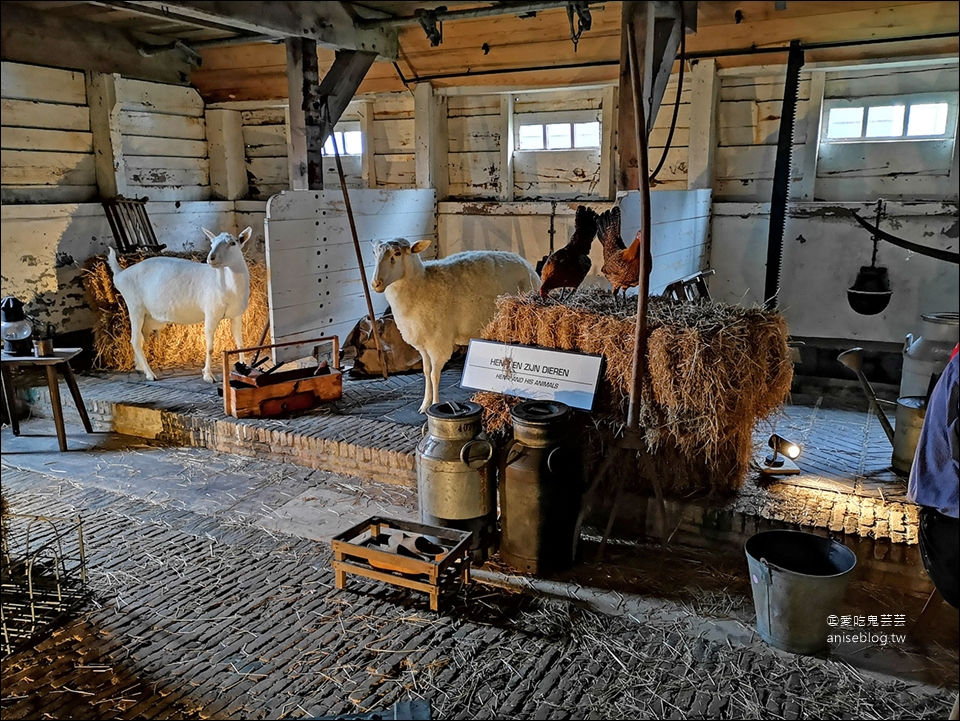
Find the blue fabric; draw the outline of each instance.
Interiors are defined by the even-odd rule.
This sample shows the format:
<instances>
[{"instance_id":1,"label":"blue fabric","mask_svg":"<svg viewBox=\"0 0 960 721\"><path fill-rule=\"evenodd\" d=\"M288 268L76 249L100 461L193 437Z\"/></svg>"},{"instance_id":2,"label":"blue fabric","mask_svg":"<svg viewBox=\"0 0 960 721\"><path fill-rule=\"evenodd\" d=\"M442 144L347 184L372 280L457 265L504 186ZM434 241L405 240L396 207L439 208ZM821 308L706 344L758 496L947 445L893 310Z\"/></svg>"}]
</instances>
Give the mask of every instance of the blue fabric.
<instances>
[{"instance_id":1,"label":"blue fabric","mask_svg":"<svg viewBox=\"0 0 960 721\"><path fill-rule=\"evenodd\" d=\"M911 469L907 498L922 506L932 508L947 516L954 518L960 517L960 417L960 356L954 356L949 362L931 395L928 404L915 458Z\"/></svg>"}]
</instances>

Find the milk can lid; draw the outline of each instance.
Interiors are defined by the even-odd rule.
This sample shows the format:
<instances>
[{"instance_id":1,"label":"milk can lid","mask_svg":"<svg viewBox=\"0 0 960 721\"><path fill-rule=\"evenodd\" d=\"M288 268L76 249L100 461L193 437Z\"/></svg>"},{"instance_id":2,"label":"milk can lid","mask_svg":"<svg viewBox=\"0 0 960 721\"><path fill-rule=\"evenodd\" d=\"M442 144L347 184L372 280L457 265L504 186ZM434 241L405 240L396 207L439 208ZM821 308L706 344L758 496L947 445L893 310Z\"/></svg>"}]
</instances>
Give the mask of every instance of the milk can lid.
<instances>
[{"instance_id":1,"label":"milk can lid","mask_svg":"<svg viewBox=\"0 0 960 721\"><path fill-rule=\"evenodd\" d=\"M511 414L514 419L526 424L541 425L549 425L566 420L570 412L570 408L565 404L555 401L532 400L523 402L517 405L511 410Z\"/></svg>"},{"instance_id":2,"label":"milk can lid","mask_svg":"<svg viewBox=\"0 0 960 721\"><path fill-rule=\"evenodd\" d=\"M937 324L954 325L960 324L960 313L954 312L939 312L935 313L926 313L921 315L922 320L928 322Z\"/></svg>"},{"instance_id":3,"label":"milk can lid","mask_svg":"<svg viewBox=\"0 0 960 721\"><path fill-rule=\"evenodd\" d=\"M462 419L469 416L475 416L482 413L482 408L478 404L467 401L447 401L434 404L429 407L426 412L429 417L440 419Z\"/></svg>"}]
</instances>

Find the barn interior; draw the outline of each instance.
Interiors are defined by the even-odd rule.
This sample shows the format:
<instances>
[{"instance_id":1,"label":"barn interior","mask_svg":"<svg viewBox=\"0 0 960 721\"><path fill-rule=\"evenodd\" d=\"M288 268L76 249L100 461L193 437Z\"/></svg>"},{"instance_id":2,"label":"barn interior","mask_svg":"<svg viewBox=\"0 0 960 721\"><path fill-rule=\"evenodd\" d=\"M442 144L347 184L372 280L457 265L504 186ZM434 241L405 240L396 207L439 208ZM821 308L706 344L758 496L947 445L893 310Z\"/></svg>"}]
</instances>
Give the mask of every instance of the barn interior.
<instances>
[{"instance_id":1,"label":"barn interior","mask_svg":"<svg viewBox=\"0 0 960 721\"><path fill-rule=\"evenodd\" d=\"M54 367L40 350L3 355L4 717L149 718L369 718L389 707L400 718L467 718L944 716L957 695L958 616L928 575L920 550L920 506L907 499L907 477L924 414L902 399L929 396L959 338L958 16L951 2L359 2L13 1L2 3L1 295L19 300L34 335L70 357ZM375 242L428 240L425 262L467 251L511 251L535 266L567 245L587 213L606 219L616 206L624 246L638 238L639 266L619 301L599 232L577 289L502 301L482 340L604 359L587 406L575 406L564 446L574 449L571 490L556 492L579 535L566 565L537 567L551 548L510 550L496 554L497 499L490 508L494 539L436 610L402 570L345 571L342 544L373 517L423 523L433 417L420 412L425 375L372 284L379 271ZM242 322L242 346L252 350L236 367L230 323L219 325L213 352L214 384L203 382L203 325L170 326L145 341L158 381L148 382L135 364L127 305L113 284L107 249L121 250L121 267L160 253L204 261L211 246L202 229L239 235L249 227L250 300ZM799 531L852 552L830 647L796 653L762 634L749 542L773 531ZM500 512L519 396L465 381L468 360L458 351L440 375L440 401L477 406L500 480ZM299 384L310 353L328 364L309 394L249 380L266 369ZM49 608L9 574L25 566L56 569ZM811 615L828 592L812 585L801 599Z\"/></svg>"}]
</instances>

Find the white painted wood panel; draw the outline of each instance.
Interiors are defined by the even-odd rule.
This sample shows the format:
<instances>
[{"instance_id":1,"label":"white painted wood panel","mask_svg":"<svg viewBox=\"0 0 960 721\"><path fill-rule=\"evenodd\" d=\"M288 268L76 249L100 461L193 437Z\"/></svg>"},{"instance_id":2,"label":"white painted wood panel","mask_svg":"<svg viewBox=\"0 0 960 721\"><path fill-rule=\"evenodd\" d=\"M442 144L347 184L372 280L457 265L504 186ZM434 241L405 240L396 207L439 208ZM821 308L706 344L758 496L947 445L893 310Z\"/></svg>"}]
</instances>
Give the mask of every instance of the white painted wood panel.
<instances>
[{"instance_id":1,"label":"white painted wood panel","mask_svg":"<svg viewBox=\"0 0 960 721\"><path fill-rule=\"evenodd\" d=\"M499 113L494 115L460 116L450 117L448 121L449 151L453 153L466 152L497 152L500 147L501 133Z\"/></svg>"},{"instance_id":2,"label":"white painted wood panel","mask_svg":"<svg viewBox=\"0 0 960 721\"><path fill-rule=\"evenodd\" d=\"M84 74L80 72L7 62L1 62L0 67L0 95L6 99L13 99L48 102L81 106L86 104L86 94Z\"/></svg>"},{"instance_id":3,"label":"white painted wood panel","mask_svg":"<svg viewBox=\"0 0 960 721\"><path fill-rule=\"evenodd\" d=\"M379 120L375 118L373 123L374 137L374 153L379 154L402 154L407 153L411 154L415 152L415 132L413 119L399 118L392 118L388 120Z\"/></svg>"},{"instance_id":4,"label":"white painted wood panel","mask_svg":"<svg viewBox=\"0 0 960 721\"><path fill-rule=\"evenodd\" d=\"M161 138L173 138L193 140L205 140L206 136L204 119L200 117L192 117L181 115L173 115L160 112L151 112L122 110L120 114L120 129L123 134L146 136Z\"/></svg>"},{"instance_id":5,"label":"white painted wood panel","mask_svg":"<svg viewBox=\"0 0 960 721\"><path fill-rule=\"evenodd\" d=\"M373 106L375 120L396 119L414 119L414 101L411 93L393 93L389 94L379 95L375 98Z\"/></svg>"},{"instance_id":6,"label":"white painted wood panel","mask_svg":"<svg viewBox=\"0 0 960 721\"><path fill-rule=\"evenodd\" d=\"M381 155L377 154L374 159L377 187L388 188L416 188L416 162L414 154L399 154ZM358 166L357 176L362 183L362 177Z\"/></svg>"},{"instance_id":7,"label":"white painted wood panel","mask_svg":"<svg viewBox=\"0 0 960 721\"><path fill-rule=\"evenodd\" d=\"M151 137L139 135L124 135L122 145L124 157L137 156L159 156L193 158L202 158L207 157L208 150L206 141L156 137Z\"/></svg>"},{"instance_id":8,"label":"white painted wood panel","mask_svg":"<svg viewBox=\"0 0 960 721\"><path fill-rule=\"evenodd\" d=\"M124 78L120 78L117 84L117 96L125 110L137 112L151 112L194 117L202 117L204 110L204 103L197 90L191 87L176 86Z\"/></svg>"},{"instance_id":9,"label":"white painted wood panel","mask_svg":"<svg viewBox=\"0 0 960 721\"><path fill-rule=\"evenodd\" d=\"M4 185L95 185L95 168L93 155L88 153L39 152L3 149L0 153Z\"/></svg>"},{"instance_id":10,"label":"white painted wood panel","mask_svg":"<svg viewBox=\"0 0 960 721\"><path fill-rule=\"evenodd\" d=\"M271 326L273 343L337 334L342 341L358 320L368 314L364 295L342 275L357 269L357 260L346 217L342 193L335 191L286 191L268 201L265 227ZM356 220L368 279L373 273L371 238L386 236L436 240L435 194L433 190L359 190L351 193L350 199ZM382 313L386 306L384 295L371 292L376 313ZM295 348L287 354L280 352L278 359L289 360L303 354ZM308 266L312 273L303 273ZM297 296L299 303L290 303Z\"/></svg>"},{"instance_id":11,"label":"white painted wood panel","mask_svg":"<svg viewBox=\"0 0 960 721\"><path fill-rule=\"evenodd\" d=\"M0 146L5 149L18 150L44 151L86 153L92 153L93 149L92 133L88 132L66 131L42 129L9 127L5 124L0 132Z\"/></svg>"},{"instance_id":12,"label":"white painted wood panel","mask_svg":"<svg viewBox=\"0 0 960 721\"><path fill-rule=\"evenodd\" d=\"M34 101L3 99L0 103L0 114L4 127L9 126L26 128L57 129L67 131L90 131L89 109L85 106L67 105Z\"/></svg>"}]
</instances>

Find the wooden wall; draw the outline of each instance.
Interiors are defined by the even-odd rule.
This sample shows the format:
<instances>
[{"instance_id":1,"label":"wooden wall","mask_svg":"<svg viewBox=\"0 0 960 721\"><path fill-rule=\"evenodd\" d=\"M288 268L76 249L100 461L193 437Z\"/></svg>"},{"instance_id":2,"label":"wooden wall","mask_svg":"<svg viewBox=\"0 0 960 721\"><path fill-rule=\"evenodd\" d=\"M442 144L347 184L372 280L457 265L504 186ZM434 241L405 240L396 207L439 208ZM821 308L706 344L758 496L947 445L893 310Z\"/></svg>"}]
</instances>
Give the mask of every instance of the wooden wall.
<instances>
[{"instance_id":1,"label":"wooden wall","mask_svg":"<svg viewBox=\"0 0 960 721\"><path fill-rule=\"evenodd\" d=\"M121 78L117 84L117 97L121 104L120 124L128 194L148 197L152 200L202 200L211 198L209 165L203 101L196 89Z\"/></svg>"},{"instance_id":2,"label":"wooden wall","mask_svg":"<svg viewBox=\"0 0 960 721\"><path fill-rule=\"evenodd\" d=\"M0 93L2 100L2 203L43 202L81 202L96 198L97 190L92 138L83 73L4 62L0 66Z\"/></svg>"}]
</instances>

